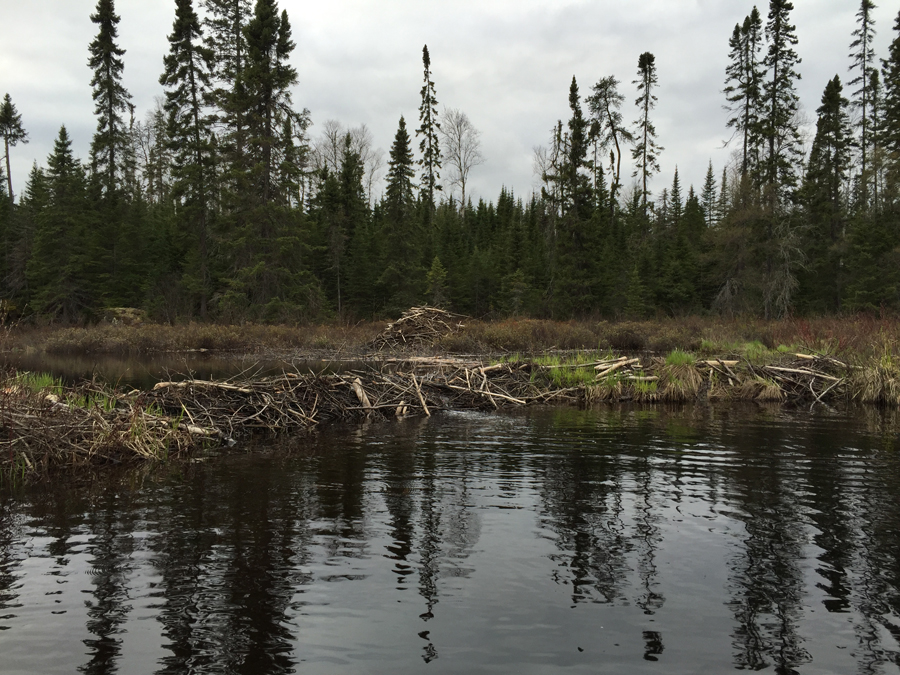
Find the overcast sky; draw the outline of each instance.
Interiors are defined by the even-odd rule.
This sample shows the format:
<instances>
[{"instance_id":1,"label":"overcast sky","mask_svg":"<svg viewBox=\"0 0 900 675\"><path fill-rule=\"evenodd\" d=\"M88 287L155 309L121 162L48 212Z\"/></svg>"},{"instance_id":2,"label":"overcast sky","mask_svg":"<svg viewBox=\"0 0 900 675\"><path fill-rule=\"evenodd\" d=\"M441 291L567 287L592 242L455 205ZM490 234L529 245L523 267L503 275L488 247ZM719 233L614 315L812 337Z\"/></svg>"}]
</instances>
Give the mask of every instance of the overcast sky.
<instances>
[{"instance_id":1,"label":"overcast sky","mask_svg":"<svg viewBox=\"0 0 900 675\"><path fill-rule=\"evenodd\" d=\"M721 148L728 135L722 92L731 29L750 12L754 3L731 0L445 0L333 0L329 2L279 1L290 17L297 46L292 58L300 79L294 91L295 105L311 109L314 137L325 120L335 119L351 127L365 122L374 133L376 145L388 151L402 114L411 130L417 128L423 45L428 44L439 105L463 109L481 132L485 163L472 171L470 190L474 197L495 200L503 184L526 197L537 184L532 170L533 147L546 143L556 119L568 119L568 88L574 74L584 97L599 78L615 74L626 97L625 120L637 119L634 84L639 53L654 53L659 75L658 106L653 116L664 151L661 156L662 173L651 182L655 194L668 185L677 164L683 185L701 186L710 158L718 177L732 150ZM66 124L79 156L86 159L95 125L86 50L97 29L90 21L96 0L0 0L5 31L0 46L0 95L8 91L22 116L32 142L12 149L14 188L18 196L33 161L43 166L61 124ZM812 124L826 82L836 74L848 82L849 48L859 0L795 0L793 18L799 39L801 101ZM175 0L116 0L121 48L126 48L124 82L142 119L163 91L158 82L174 16ZM892 36L896 8L884 3L875 10L877 57L885 57ZM758 3L764 19L769 5Z\"/></svg>"}]
</instances>

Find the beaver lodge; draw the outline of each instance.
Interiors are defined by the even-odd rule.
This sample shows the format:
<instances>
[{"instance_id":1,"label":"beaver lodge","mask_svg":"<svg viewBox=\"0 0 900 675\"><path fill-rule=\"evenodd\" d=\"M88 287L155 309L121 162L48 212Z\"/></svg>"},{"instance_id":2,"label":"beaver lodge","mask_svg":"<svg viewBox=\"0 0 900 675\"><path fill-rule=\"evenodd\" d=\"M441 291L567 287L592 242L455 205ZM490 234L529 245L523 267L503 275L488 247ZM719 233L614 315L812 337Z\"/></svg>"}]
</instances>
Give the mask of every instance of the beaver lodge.
<instances>
[{"instance_id":1,"label":"beaver lodge","mask_svg":"<svg viewBox=\"0 0 900 675\"><path fill-rule=\"evenodd\" d=\"M339 374L285 372L277 376L210 381L191 379L161 382L149 391L111 391L92 382L72 387L11 371L0 378L0 467L10 476L40 475L63 466L115 464L191 456L200 450L230 445L251 434L292 435L338 421L393 420L430 415L447 410L489 410L538 404L590 405L600 402L771 401L821 403L849 401L900 405L900 373L889 359L867 366L853 365L822 354L789 354L776 364L755 364L745 359L699 359L688 353L676 351L666 356L567 353L530 358L512 357L491 364L458 358L397 356L379 360L374 368ZM423 345L461 326L462 317L429 308L415 308L387 328L373 348L396 351L397 343Z\"/></svg>"}]
</instances>

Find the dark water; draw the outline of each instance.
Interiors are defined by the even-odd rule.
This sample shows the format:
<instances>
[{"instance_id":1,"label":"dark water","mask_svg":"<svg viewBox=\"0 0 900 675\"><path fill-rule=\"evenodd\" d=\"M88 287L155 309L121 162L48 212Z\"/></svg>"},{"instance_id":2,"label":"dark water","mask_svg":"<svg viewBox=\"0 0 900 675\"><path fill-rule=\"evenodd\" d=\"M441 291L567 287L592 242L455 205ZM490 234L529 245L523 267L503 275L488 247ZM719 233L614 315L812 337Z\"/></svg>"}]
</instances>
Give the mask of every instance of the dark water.
<instances>
[{"instance_id":1,"label":"dark water","mask_svg":"<svg viewBox=\"0 0 900 675\"><path fill-rule=\"evenodd\" d=\"M0 673L13 673L558 673L718 673L738 669L775 673L896 673L900 667L900 460L894 427L877 411L813 414L775 409L690 407L682 409L530 410L514 414L457 414L327 432L257 455L220 458L181 469L128 475L79 487L54 486L0 493Z\"/></svg>"}]
</instances>

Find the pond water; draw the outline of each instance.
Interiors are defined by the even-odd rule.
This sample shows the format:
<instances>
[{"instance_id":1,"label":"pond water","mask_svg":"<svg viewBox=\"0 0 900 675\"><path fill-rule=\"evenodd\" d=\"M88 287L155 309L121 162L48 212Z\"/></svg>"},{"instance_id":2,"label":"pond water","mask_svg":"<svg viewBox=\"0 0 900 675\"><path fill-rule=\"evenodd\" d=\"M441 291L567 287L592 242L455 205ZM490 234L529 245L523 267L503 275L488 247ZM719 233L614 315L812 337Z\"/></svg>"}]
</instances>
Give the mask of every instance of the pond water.
<instances>
[{"instance_id":1,"label":"pond water","mask_svg":"<svg viewBox=\"0 0 900 675\"><path fill-rule=\"evenodd\" d=\"M798 412L756 406L655 408L527 409L507 414L455 413L391 423L330 429L283 444L186 466L149 470L87 482L0 490L0 670L4 673L504 673L718 673L739 669L778 673L897 673L900 665L900 463L894 428L879 410Z\"/></svg>"}]
</instances>

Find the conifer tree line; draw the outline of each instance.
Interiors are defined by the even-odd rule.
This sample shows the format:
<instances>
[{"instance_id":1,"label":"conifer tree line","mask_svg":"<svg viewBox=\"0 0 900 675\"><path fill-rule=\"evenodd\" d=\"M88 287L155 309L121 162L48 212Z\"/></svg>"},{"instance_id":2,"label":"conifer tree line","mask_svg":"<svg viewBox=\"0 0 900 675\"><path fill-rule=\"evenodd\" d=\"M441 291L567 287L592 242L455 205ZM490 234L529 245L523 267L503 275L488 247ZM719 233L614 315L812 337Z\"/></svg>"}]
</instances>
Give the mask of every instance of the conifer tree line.
<instances>
[{"instance_id":1,"label":"conifer tree line","mask_svg":"<svg viewBox=\"0 0 900 675\"><path fill-rule=\"evenodd\" d=\"M109 307L142 307L158 320L287 321L381 317L425 301L475 316L608 317L717 313L767 316L900 309L900 13L887 55L874 53L873 0L860 0L855 25L848 28L847 70L824 83L811 143L805 138L797 88L802 63L789 0L769 0L767 14L754 6L723 40L729 54L721 91L733 161L717 170L711 161L702 187L683 186L676 166L672 183L661 189L652 183L668 159L655 127L659 82L656 56L648 50L638 55L632 80L639 96L628 102L615 75L605 73L584 93L573 76L569 88L569 117L552 126L547 144L535 149L534 166L541 188L524 198L504 188L495 202L472 201L467 187L471 172L484 162L478 130L463 111L440 106L429 47L422 50L423 75L417 123L401 116L386 161L365 124L352 129L330 120L312 130L311 114L292 99L300 75L290 63L295 46L289 15L273 0L178 0L159 79L165 98L141 120L123 82L127 55L118 44L119 17L112 0L99 0L91 17L97 35L87 48L97 126L87 159L76 158L64 125L44 166L34 165L20 195L14 195L9 156L29 140L26 123L8 93L0 105L4 160L0 169L0 300L26 314L63 322L91 321Z\"/></svg>"}]
</instances>

